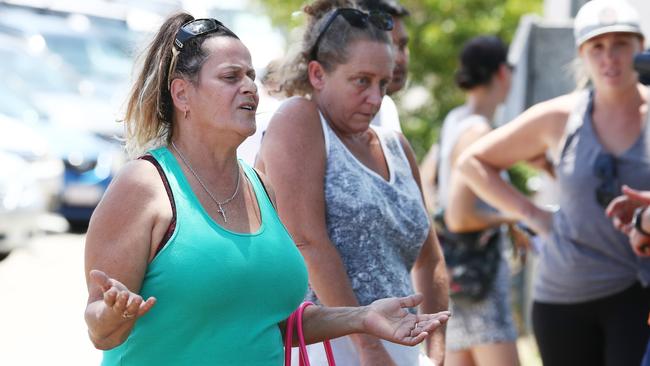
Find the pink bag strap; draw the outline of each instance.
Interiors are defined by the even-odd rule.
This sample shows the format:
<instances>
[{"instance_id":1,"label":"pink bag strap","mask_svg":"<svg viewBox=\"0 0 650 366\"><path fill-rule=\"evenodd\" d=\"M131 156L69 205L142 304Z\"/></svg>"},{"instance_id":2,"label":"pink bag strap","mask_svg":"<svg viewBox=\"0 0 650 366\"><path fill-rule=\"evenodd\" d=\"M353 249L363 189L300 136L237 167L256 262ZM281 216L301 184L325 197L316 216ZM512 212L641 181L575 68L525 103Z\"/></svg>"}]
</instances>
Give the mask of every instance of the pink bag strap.
<instances>
[{"instance_id":1,"label":"pink bag strap","mask_svg":"<svg viewBox=\"0 0 650 366\"><path fill-rule=\"evenodd\" d=\"M290 314L290 315L286 322L285 339L285 358L284 356L285 362L284 366L291 366L292 350L293 325L295 322L295 318L296 310Z\"/></svg>"},{"instance_id":2,"label":"pink bag strap","mask_svg":"<svg viewBox=\"0 0 650 366\"><path fill-rule=\"evenodd\" d=\"M308 357L302 324L303 314L306 307L314 304L307 301L301 304L298 309L291 314L287 320L285 342L285 366L291 366L291 353L293 333L293 327L296 323L299 347L299 366L311 366ZM329 340L324 340L323 343L329 366L336 366L331 346Z\"/></svg>"}]
</instances>

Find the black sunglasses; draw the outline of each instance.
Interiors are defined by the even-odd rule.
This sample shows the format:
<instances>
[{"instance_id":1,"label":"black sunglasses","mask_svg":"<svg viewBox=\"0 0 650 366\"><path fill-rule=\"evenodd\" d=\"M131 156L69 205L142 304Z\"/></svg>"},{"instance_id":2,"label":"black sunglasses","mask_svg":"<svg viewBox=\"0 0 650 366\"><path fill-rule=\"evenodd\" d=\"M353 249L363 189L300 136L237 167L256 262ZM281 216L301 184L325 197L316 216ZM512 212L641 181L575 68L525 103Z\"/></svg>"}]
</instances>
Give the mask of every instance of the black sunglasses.
<instances>
[{"instance_id":1,"label":"black sunglasses","mask_svg":"<svg viewBox=\"0 0 650 366\"><path fill-rule=\"evenodd\" d=\"M182 50L186 42L195 37L219 31L226 33L231 36L238 38L235 34L218 20L211 18L204 18L192 20L182 25L175 36L174 45L178 52Z\"/></svg>"},{"instance_id":2,"label":"black sunglasses","mask_svg":"<svg viewBox=\"0 0 650 366\"><path fill-rule=\"evenodd\" d=\"M618 180L617 165L617 160L612 154L606 153L600 153L597 157L594 164L594 174L597 178L601 179L601 183L596 187L595 196L598 203L603 207L607 207L610 202L621 194L621 186Z\"/></svg>"},{"instance_id":3,"label":"black sunglasses","mask_svg":"<svg viewBox=\"0 0 650 366\"><path fill-rule=\"evenodd\" d=\"M368 13L352 8L338 8L331 14L325 23L316 39L310 55L311 60L316 60L318 51L318 46L323 36L339 14L352 26L359 28L364 28L371 24L380 30L389 31L393 29L394 23L391 15L385 12L372 10Z\"/></svg>"},{"instance_id":4,"label":"black sunglasses","mask_svg":"<svg viewBox=\"0 0 650 366\"><path fill-rule=\"evenodd\" d=\"M170 89L172 80L171 77L175 69L177 58L180 53L187 42L192 39L199 36L215 32L221 32L238 39L234 32L229 29L218 20L211 18L201 18L192 20L182 25L176 34L172 51L172 58L169 65L167 81L168 89Z\"/></svg>"}]
</instances>

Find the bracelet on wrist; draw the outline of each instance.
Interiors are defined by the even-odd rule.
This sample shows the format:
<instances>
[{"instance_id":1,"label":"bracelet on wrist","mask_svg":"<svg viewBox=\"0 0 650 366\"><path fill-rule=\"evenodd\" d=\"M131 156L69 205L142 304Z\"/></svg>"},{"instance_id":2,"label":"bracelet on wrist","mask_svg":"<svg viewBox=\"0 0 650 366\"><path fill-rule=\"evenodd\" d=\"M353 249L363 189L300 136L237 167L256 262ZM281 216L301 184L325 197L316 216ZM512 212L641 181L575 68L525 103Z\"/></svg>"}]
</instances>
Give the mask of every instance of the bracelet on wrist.
<instances>
[{"instance_id":1,"label":"bracelet on wrist","mask_svg":"<svg viewBox=\"0 0 650 366\"><path fill-rule=\"evenodd\" d=\"M633 220L634 228L640 233L645 236L649 236L650 238L650 232L646 231L643 227L643 217L644 213L648 206L643 206L638 208L634 211Z\"/></svg>"}]
</instances>

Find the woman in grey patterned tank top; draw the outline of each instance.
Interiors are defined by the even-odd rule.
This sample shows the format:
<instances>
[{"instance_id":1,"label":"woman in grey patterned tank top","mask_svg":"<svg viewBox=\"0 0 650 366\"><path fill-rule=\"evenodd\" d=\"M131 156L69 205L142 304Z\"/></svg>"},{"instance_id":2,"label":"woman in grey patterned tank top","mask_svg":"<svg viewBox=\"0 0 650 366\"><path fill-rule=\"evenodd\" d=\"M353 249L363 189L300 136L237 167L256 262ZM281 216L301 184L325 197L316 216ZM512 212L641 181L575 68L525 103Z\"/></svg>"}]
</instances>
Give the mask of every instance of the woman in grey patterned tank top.
<instances>
[{"instance_id":1,"label":"woman in grey patterned tank top","mask_svg":"<svg viewBox=\"0 0 650 366\"><path fill-rule=\"evenodd\" d=\"M543 362L547 365L639 365L650 333L646 321L650 305L650 260L637 258L623 233L618 232L605 214L605 207L620 191L622 184L645 190L650 189L650 130L648 126L650 91L638 82L638 75L632 68L634 55L643 50L643 36L638 13L624 0L591 0L584 5L575 17L574 30L578 55L590 79L592 88L559 97L532 107L510 123L490 133L471 146L460 159L459 170L473 191L493 206L523 221L545 238L536 270L533 299L533 327ZM535 205L500 179L499 172L518 162L548 152L554 157L559 197L559 211L551 213Z\"/></svg>"},{"instance_id":2,"label":"woman in grey patterned tank top","mask_svg":"<svg viewBox=\"0 0 650 366\"><path fill-rule=\"evenodd\" d=\"M279 83L284 94L297 96L286 101L271 120L263 141L257 166L267 174L277 192L279 213L307 261L312 295L325 305L352 306L371 302L378 298L416 291L425 294L425 300L418 311L435 312L447 309L447 277L440 250L423 203L414 155L406 139L396 132L370 126L371 119L378 111L393 69L394 61L386 25L382 20L352 8L340 9L332 8L332 2L319 0L304 9L310 19L304 39L305 47L295 61L284 66ZM385 344L374 338L362 336L334 340L333 344L336 360L343 365L391 365L416 366L420 361L419 349ZM430 360L441 365L444 355L444 329L429 335L427 351ZM311 364L322 364L315 357Z\"/></svg>"}]
</instances>

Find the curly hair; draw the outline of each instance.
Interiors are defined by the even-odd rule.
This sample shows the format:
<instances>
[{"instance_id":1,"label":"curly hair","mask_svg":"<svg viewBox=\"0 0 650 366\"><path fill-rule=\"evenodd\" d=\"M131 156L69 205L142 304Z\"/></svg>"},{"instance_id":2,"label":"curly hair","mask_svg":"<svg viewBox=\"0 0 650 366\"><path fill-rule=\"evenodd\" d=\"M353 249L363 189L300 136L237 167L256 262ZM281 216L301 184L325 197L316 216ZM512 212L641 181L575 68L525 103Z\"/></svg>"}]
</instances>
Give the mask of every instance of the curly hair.
<instances>
[{"instance_id":1,"label":"curly hair","mask_svg":"<svg viewBox=\"0 0 650 366\"><path fill-rule=\"evenodd\" d=\"M316 57L312 58L313 49L325 23L337 8L350 8L359 9L356 2L345 0L317 0L303 8L303 12L308 16L308 20L299 51L289 56L275 71L271 76L270 84L275 86L269 92L286 96L300 95L305 96L310 96L313 90L308 74L308 64L312 61L318 61L328 72L333 70L339 65L346 63L349 58L349 45L360 40L367 40L384 43L391 43L388 33L373 26L361 27L355 27L349 24L344 18L340 16L333 20L326 32L320 38Z\"/></svg>"}]
</instances>

